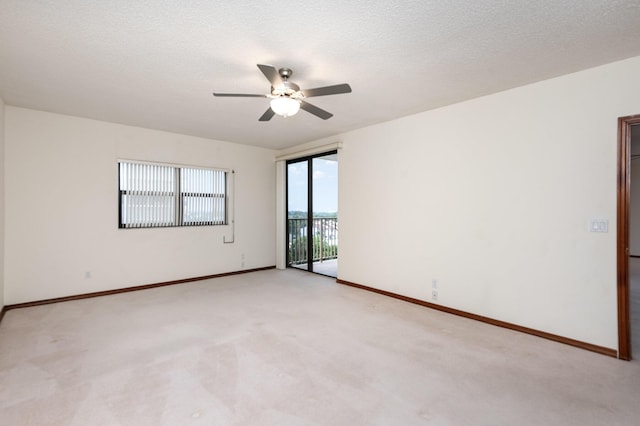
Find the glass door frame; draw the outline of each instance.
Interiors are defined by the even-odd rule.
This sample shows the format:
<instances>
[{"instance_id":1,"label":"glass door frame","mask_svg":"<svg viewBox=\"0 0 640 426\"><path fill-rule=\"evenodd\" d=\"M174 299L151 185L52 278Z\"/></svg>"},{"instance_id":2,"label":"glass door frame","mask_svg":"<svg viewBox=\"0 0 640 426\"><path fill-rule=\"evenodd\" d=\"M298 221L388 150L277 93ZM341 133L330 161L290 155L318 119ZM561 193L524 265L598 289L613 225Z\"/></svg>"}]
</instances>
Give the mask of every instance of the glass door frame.
<instances>
[{"instance_id":1,"label":"glass door frame","mask_svg":"<svg viewBox=\"0 0 640 426\"><path fill-rule=\"evenodd\" d=\"M329 151L302 157L291 159L286 161L285 170L285 193L286 205L285 209L286 225L286 268L291 267L290 250L290 246L291 242L290 238L289 219L289 165L297 163L307 162L307 253L307 271L317 273L313 269L313 213L313 159L337 154L339 150L335 149Z\"/></svg>"}]
</instances>

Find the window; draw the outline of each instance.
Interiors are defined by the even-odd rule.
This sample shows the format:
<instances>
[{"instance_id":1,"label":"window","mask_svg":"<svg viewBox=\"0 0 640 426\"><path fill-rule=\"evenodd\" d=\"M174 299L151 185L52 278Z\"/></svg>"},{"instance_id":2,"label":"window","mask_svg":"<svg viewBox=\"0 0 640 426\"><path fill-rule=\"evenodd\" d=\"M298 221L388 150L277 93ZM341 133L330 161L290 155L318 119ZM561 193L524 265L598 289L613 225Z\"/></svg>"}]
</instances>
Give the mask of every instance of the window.
<instances>
[{"instance_id":1,"label":"window","mask_svg":"<svg viewBox=\"0 0 640 426\"><path fill-rule=\"evenodd\" d=\"M227 221L227 171L224 170L120 161L119 166L119 228L138 228L211 225L225 225Z\"/></svg>"}]
</instances>

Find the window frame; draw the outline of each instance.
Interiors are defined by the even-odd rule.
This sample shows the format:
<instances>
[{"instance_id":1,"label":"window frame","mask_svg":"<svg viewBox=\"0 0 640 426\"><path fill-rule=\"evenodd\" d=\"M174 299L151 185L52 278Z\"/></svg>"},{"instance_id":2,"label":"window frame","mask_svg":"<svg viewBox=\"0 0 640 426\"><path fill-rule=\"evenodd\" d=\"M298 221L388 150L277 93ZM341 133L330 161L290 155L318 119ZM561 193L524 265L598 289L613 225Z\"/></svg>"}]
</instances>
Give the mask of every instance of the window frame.
<instances>
[{"instance_id":1,"label":"window frame","mask_svg":"<svg viewBox=\"0 0 640 426\"><path fill-rule=\"evenodd\" d=\"M135 160L117 159L118 185L118 229L141 229L210 226L225 226L230 224L230 191L231 187L230 174L234 174L233 170L215 167L143 161ZM161 224L151 222L123 223L123 196L128 195L127 192L136 191L131 189L122 189L122 163L131 165L140 164L138 165L168 167L172 169L173 179L173 186L170 192L156 191L155 195L171 195L173 204L173 218L170 225L165 222ZM195 197L221 199L223 203L222 212L223 217L221 221L214 216L212 221L185 221L185 197ZM183 191L182 176L182 170L201 170L222 173L222 188L224 192L216 192L214 187L211 193L207 192L192 192ZM216 210L214 205L213 213L215 216Z\"/></svg>"}]
</instances>

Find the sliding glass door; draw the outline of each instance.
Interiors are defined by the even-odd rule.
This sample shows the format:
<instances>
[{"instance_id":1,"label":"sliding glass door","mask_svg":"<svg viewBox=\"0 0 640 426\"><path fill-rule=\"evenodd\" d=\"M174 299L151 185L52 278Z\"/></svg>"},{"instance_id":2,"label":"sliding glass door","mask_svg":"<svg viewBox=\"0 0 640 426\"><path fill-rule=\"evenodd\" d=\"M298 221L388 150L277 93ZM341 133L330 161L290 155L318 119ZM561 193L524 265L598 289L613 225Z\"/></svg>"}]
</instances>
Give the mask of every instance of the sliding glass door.
<instances>
[{"instance_id":1,"label":"sliding glass door","mask_svg":"<svg viewBox=\"0 0 640 426\"><path fill-rule=\"evenodd\" d=\"M337 200L338 180L337 151L289 161L287 165L287 210L288 214L287 225L288 247L287 262L288 266L335 277L337 277L338 249L338 209Z\"/></svg>"},{"instance_id":2,"label":"sliding glass door","mask_svg":"<svg viewBox=\"0 0 640 426\"><path fill-rule=\"evenodd\" d=\"M304 269L309 269L308 254L308 240L307 236L309 227L309 181L308 177L309 167L308 160L303 161L289 162L287 165L287 224L288 246L288 255L287 260L288 266Z\"/></svg>"}]
</instances>

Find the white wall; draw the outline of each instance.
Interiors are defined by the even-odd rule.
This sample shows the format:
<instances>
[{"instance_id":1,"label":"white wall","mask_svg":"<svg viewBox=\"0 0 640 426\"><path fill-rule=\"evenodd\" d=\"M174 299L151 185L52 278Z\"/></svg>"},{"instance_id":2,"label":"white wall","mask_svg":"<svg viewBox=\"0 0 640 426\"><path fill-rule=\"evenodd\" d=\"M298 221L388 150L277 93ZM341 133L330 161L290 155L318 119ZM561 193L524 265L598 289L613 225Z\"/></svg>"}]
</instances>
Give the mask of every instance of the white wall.
<instances>
[{"instance_id":1,"label":"white wall","mask_svg":"<svg viewBox=\"0 0 640 426\"><path fill-rule=\"evenodd\" d=\"M6 106L6 238L5 303L10 304L227 272L275 265L275 185L274 152L270 150L103 122ZM117 158L229 168L235 169L235 244L223 244L223 235L232 236L230 227L192 227L153 229L118 229ZM241 265L243 253L245 266Z\"/></svg>"},{"instance_id":2,"label":"white wall","mask_svg":"<svg viewBox=\"0 0 640 426\"><path fill-rule=\"evenodd\" d=\"M616 209L617 117L640 113L640 58L635 58L346 133L330 139L315 141L317 145L340 139L343 143L339 163L340 247L339 278L423 300L430 300L432 279L438 279L441 305L610 348L617 348L616 271ZM592 218L609 219L609 233L588 233L588 221Z\"/></svg>"},{"instance_id":3,"label":"white wall","mask_svg":"<svg viewBox=\"0 0 640 426\"><path fill-rule=\"evenodd\" d=\"M5 305L4 290L4 237L5 223L4 216L5 218L4 175L5 166L4 155L4 134L5 112L5 106L4 101L0 97L0 310Z\"/></svg>"}]
</instances>

